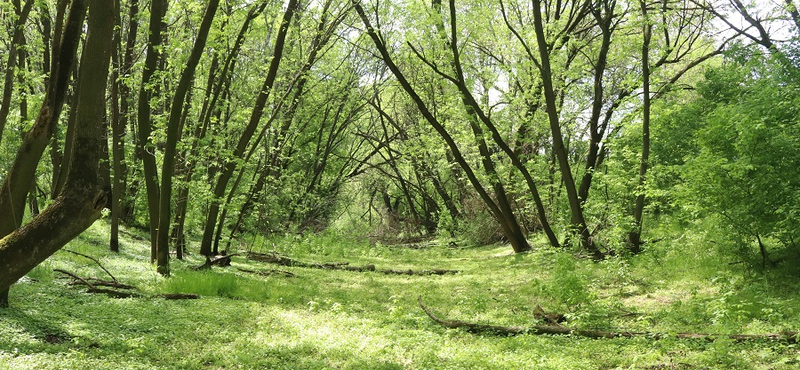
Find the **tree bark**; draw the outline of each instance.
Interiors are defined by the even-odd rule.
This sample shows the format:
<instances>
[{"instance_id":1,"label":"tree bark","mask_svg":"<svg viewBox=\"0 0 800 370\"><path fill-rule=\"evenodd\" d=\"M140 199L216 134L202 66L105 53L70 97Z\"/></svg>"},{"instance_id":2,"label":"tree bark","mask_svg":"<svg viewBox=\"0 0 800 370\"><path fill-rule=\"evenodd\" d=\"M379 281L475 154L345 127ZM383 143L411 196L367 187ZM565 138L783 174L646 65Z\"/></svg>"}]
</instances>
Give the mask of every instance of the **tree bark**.
<instances>
[{"instance_id":1,"label":"tree bark","mask_svg":"<svg viewBox=\"0 0 800 370\"><path fill-rule=\"evenodd\" d=\"M142 160L147 198L150 231L151 253L151 262L156 260L157 231L159 215L158 211L159 205L159 185L157 177L157 168L153 146L150 140L152 129L151 115L153 108L149 105L154 93L153 88L149 87L151 78L158 67L158 63L161 58L162 30L165 26L163 21L167 8L167 0L152 0L150 13L149 36L147 48L147 54L142 75L142 80L139 91L138 108L138 130L137 153Z\"/></svg>"},{"instance_id":2,"label":"tree bark","mask_svg":"<svg viewBox=\"0 0 800 370\"><path fill-rule=\"evenodd\" d=\"M646 1L640 0L640 4L643 20L645 24L643 27L643 42L641 50L641 58L643 82L642 133L642 149L636 195L633 213L634 221L633 229L629 233L627 246L629 251L635 254L641 252L641 247L642 243L641 238L643 214L645 199L645 193L646 175L649 163L650 143L650 123L651 105L650 82L650 46L652 31L652 25L648 19L647 6Z\"/></svg>"},{"instance_id":3,"label":"tree bark","mask_svg":"<svg viewBox=\"0 0 800 370\"><path fill-rule=\"evenodd\" d=\"M104 143L101 139L105 106L105 94L110 55L112 48L111 36L113 31L113 4L103 0L90 0L91 6L88 23L88 34L84 50L82 54L80 79L84 87L78 102L77 136L78 140L69 176L63 192L54 202L28 224L0 240L0 291L4 290L92 224L98 217L106 202L98 174L98 168Z\"/></svg>"},{"instance_id":4,"label":"tree bark","mask_svg":"<svg viewBox=\"0 0 800 370\"><path fill-rule=\"evenodd\" d=\"M171 211L172 179L175 166L175 158L177 154L177 144L180 138L180 122L183 115L184 101L194 79L194 74L203 52L211 25L219 4L219 0L211 0L208 4L190 56L182 73L172 101L170 113L167 125L167 139L164 151L164 157L162 167L159 206L159 218L157 236L157 270L161 275L169 276L169 251Z\"/></svg>"},{"instance_id":5,"label":"tree bark","mask_svg":"<svg viewBox=\"0 0 800 370\"><path fill-rule=\"evenodd\" d=\"M285 40L291 20L298 7L298 0L290 0L284 13L275 44L272 58L267 75L256 100L250 119L233 153L235 158L242 158L247 147L260 121L269 96L274 85L279 65L282 58ZM212 246L217 218L220 210L220 199L224 196L227 185L236 168L236 162L229 161L220 175L213 190L214 198L211 203L205 224L200 253L208 257L212 255Z\"/></svg>"}]
</instances>

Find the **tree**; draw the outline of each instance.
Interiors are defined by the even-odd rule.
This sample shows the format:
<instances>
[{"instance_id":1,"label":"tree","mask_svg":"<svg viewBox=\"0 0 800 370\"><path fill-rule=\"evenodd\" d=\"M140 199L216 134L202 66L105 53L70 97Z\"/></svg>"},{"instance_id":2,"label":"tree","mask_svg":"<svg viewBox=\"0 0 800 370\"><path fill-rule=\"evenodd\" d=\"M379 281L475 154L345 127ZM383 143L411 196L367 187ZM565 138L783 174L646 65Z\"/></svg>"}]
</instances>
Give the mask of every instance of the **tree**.
<instances>
[{"instance_id":1,"label":"tree","mask_svg":"<svg viewBox=\"0 0 800 370\"><path fill-rule=\"evenodd\" d=\"M681 194L704 214L721 216L722 223L743 240L757 243L763 266L770 262L767 245L778 244L787 249L796 249L800 230L797 226L800 213L800 177L795 169L800 165L800 146L796 139L800 135L796 103L800 97L796 92L800 77L797 66L787 66L782 56L761 56L750 47L732 51L723 65L706 71L705 80L698 86L699 96L668 119L676 124L697 125L688 147L695 149L682 166L683 179L687 183ZM697 123L681 120L689 114Z\"/></svg>"},{"instance_id":2,"label":"tree","mask_svg":"<svg viewBox=\"0 0 800 370\"><path fill-rule=\"evenodd\" d=\"M273 54L266 77L256 99L249 121L240 138L233 153L234 158L242 158L259 124L269 96L273 88L283 54L286 37L292 18L297 10L299 1L295 0L290 0L284 13L273 49ZM235 161L227 161L213 189L214 199L212 199L211 204L205 223L200 253L208 257L212 256L212 246L217 219L220 211L221 199L224 195L228 184L237 166Z\"/></svg>"},{"instance_id":3,"label":"tree","mask_svg":"<svg viewBox=\"0 0 800 370\"><path fill-rule=\"evenodd\" d=\"M159 214L156 249L158 271L163 275L169 275L169 238L172 204L172 181L175 165L175 158L177 154L177 144L181 135L181 121L187 93L194 78L195 70L204 50L207 37L219 3L219 0L211 0L208 4L190 56L182 73L173 98L167 126L167 136L162 167L159 206Z\"/></svg>"},{"instance_id":4,"label":"tree","mask_svg":"<svg viewBox=\"0 0 800 370\"><path fill-rule=\"evenodd\" d=\"M79 82L82 86L78 107L76 135L78 139L65 187L55 201L23 227L17 229L0 240L0 290L4 290L88 227L99 217L108 195L103 191L98 169L103 147L106 143L102 140L106 85L111 54L114 19L112 2L98 0L90 0L87 37L82 55L79 74Z\"/></svg>"},{"instance_id":5,"label":"tree","mask_svg":"<svg viewBox=\"0 0 800 370\"><path fill-rule=\"evenodd\" d=\"M50 71L45 98L33 127L26 132L11 168L4 179L0 191L0 212L9 216L0 218L0 237L5 237L20 227L24 213L25 200L35 177L36 169L46 146L52 137L62 109L81 33L81 27L85 18L86 8L84 0L75 0L70 8L62 34L55 38L52 53ZM7 296L7 290L0 290L0 304ZM57 17L59 25L64 17L64 13L59 13Z\"/></svg>"},{"instance_id":6,"label":"tree","mask_svg":"<svg viewBox=\"0 0 800 370\"><path fill-rule=\"evenodd\" d=\"M147 46L147 53L140 83L137 112L138 133L137 150L137 156L142 160L147 198L151 244L151 262L156 260L157 233L159 216L159 185L157 177L157 167L153 145L151 141L152 125L152 108L149 103L157 90L151 80L158 67L158 62L161 57L162 33L164 26L163 19L167 9L167 0L151 0L149 34Z\"/></svg>"}]
</instances>

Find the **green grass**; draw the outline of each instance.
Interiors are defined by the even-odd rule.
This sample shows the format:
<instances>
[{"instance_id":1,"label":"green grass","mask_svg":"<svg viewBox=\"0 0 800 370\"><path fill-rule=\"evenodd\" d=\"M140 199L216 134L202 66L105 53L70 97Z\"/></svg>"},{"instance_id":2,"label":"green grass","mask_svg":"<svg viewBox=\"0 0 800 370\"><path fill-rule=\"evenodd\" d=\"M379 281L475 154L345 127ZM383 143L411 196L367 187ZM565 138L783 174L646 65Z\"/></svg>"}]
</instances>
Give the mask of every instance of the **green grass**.
<instances>
[{"instance_id":1,"label":"green grass","mask_svg":"<svg viewBox=\"0 0 800 370\"><path fill-rule=\"evenodd\" d=\"M681 340L620 339L596 340L572 337L527 335L504 337L446 329L432 322L416 304L418 295L441 317L502 325L534 325L533 308L538 303L547 310L566 313L572 327L661 332L765 333L800 329L800 293L796 264L788 262L764 273L737 262L714 246L703 233L675 234L635 257L619 257L596 263L545 247L524 255L511 255L509 246L459 247L436 245L416 250L379 245L332 235L245 240L244 247L263 252L274 250L305 261L348 262L355 265L374 264L379 268L408 269L444 268L461 270L461 274L440 276L404 276L272 266L235 257L233 266L202 272L190 270L203 261L194 253L185 261L172 260L172 278L159 277L150 263L147 243L135 232L123 235L121 254L107 252L107 224L99 222L65 248L97 257L120 281L138 286L145 297L162 293L196 293L202 296L199 300L169 301L157 298L117 299L85 293L83 288L68 286L53 269L58 267L84 276L105 277L103 272L90 260L61 250L11 289L12 308L0 310L0 369L797 369L800 365L799 347L782 343ZM236 267L257 270L279 269L295 273L295 277L276 275L265 277L239 272Z\"/></svg>"}]
</instances>

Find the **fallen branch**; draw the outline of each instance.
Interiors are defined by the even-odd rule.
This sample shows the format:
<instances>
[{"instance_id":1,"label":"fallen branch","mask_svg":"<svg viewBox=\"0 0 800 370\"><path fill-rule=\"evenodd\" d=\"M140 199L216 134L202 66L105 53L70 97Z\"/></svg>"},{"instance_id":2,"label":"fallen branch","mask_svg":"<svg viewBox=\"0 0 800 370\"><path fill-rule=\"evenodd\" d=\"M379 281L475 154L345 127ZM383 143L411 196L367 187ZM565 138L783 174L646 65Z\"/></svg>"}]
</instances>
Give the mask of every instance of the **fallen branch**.
<instances>
[{"instance_id":1,"label":"fallen branch","mask_svg":"<svg viewBox=\"0 0 800 370\"><path fill-rule=\"evenodd\" d=\"M83 285L87 286L87 293L92 293L105 294L113 298L136 298L145 296L135 291L125 291L128 290L138 290L136 287L114 281L110 281L94 278L85 278L78 275L62 269L54 269L54 272L58 272L72 278L70 285ZM196 299L200 296L196 294L173 293L175 294L162 294L150 296L153 298L164 298L169 300L186 299Z\"/></svg>"},{"instance_id":2,"label":"fallen branch","mask_svg":"<svg viewBox=\"0 0 800 370\"><path fill-rule=\"evenodd\" d=\"M457 320L450 320L442 319L434 315L423 302L420 295L417 302L429 318L444 327L456 329L464 329L473 333L491 333L501 335L539 334L562 335L569 335L592 338L618 338L645 337L657 340L669 337L683 339L702 339L708 341L714 341L721 338L731 339L738 342L758 340L777 341L792 343L797 343L800 338L800 332L786 332L778 334L762 334L758 335L738 334L727 335L723 334L686 333L667 334L663 333L631 332L622 331L618 332L608 331L572 329L561 325L535 325L526 327L516 326L501 326L468 322Z\"/></svg>"},{"instance_id":3,"label":"fallen branch","mask_svg":"<svg viewBox=\"0 0 800 370\"><path fill-rule=\"evenodd\" d=\"M151 297L156 298L163 298L169 300L175 300L194 299L198 299L201 297L197 294L191 293L172 293L170 294L162 294L154 295Z\"/></svg>"},{"instance_id":4,"label":"fallen branch","mask_svg":"<svg viewBox=\"0 0 800 370\"><path fill-rule=\"evenodd\" d=\"M102 286L112 288L132 290L138 289L136 287L118 282L119 281L110 281L97 278L85 278L64 270L60 269L54 269L54 272L58 272L68 276L73 279L70 283L70 285L84 285L91 289L94 289L98 286Z\"/></svg>"},{"instance_id":5,"label":"fallen branch","mask_svg":"<svg viewBox=\"0 0 800 370\"><path fill-rule=\"evenodd\" d=\"M437 269L425 270L401 270L385 269L375 270L385 274L408 275L437 275L456 274L460 272L457 270Z\"/></svg>"},{"instance_id":6,"label":"fallen branch","mask_svg":"<svg viewBox=\"0 0 800 370\"><path fill-rule=\"evenodd\" d=\"M269 276L279 274L279 275L283 275L287 277L295 277L296 275L292 273L287 271L277 270L273 270L259 271L240 268L236 268L242 272L254 274L262 276Z\"/></svg>"},{"instance_id":7,"label":"fallen branch","mask_svg":"<svg viewBox=\"0 0 800 370\"><path fill-rule=\"evenodd\" d=\"M132 290L136 289L135 287L117 282L118 281L110 281L94 278L85 278L73 273L60 269L54 269L54 272L58 272L73 278L69 285L86 285L88 293L94 293L105 294L114 298L122 298L139 297L140 293L125 291L123 290ZM98 286L102 286L105 288L98 288ZM107 289L109 288L116 288L114 289ZM117 289L124 289L122 290L115 290Z\"/></svg>"},{"instance_id":8,"label":"fallen branch","mask_svg":"<svg viewBox=\"0 0 800 370\"><path fill-rule=\"evenodd\" d=\"M117 279L111 274L109 270L108 270L96 259L90 256L81 253L66 249L63 249L67 252L84 257L93 261L104 271L109 275L114 282L117 282Z\"/></svg>"},{"instance_id":9,"label":"fallen branch","mask_svg":"<svg viewBox=\"0 0 800 370\"><path fill-rule=\"evenodd\" d=\"M383 269L377 269L374 264L369 264L362 266L352 266L345 262L323 263L308 263L296 260L275 254L267 254L252 252L248 252L248 259L256 261L275 264L290 267L316 268L321 269L343 270L348 271L363 272L372 271L386 274L407 275L434 275L455 274L459 272L458 270L432 269L430 270L405 270Z\"/></svg>"}]
</instances>

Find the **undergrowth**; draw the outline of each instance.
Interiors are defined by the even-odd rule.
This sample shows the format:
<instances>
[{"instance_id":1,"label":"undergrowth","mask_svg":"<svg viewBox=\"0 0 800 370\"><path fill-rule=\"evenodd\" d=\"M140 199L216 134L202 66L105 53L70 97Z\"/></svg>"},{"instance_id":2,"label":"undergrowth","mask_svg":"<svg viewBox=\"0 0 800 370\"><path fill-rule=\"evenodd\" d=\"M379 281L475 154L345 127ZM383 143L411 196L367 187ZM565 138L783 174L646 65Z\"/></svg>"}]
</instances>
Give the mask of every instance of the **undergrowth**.
<instances>
[{"instance_id":1,"label":"undergrowth","mask_svg":"<svg viewBox=\"0 0 800 370\"><path fill-rule=\"evenodd\" d=\"M782 343L633 338L595 340L575 337L526 335L503 337L443 328L430 320L416 304L418 295L440 317L482 323L523 326L535 324L534 307L565 314L568 327L665 333L698 332L760 334L800 329L800 290L792 261L762 271L720 248L709 233L660 230L667 237L648 246L642 255L616 257L597 263L540 245L534 252L514 256L507 245L467 246L435 241L396 247L328 233L314 236L288 235L274 238L246 237L240 245L242 251L277 252L305 262L346 262L358 266L373 264L380 269L458 269L459 275L413 276L276 266L234 257L232 266L204 271L192 270L204 260L192 253L183 261L172 260L172 278L161 278L149 262L148 243L134 230L123 234L121 254L107 251L107 225L100 221L65 248L95 257L121 281L139 287L141 298L117 299L85 292L85 288L70 286L55 269L64 269L86 277L109 278L93 261L62 250L39 266L11 289L11 308L0 310L0 369L797 369L800 365L797 345ZM164 293L197 293L201 299L172 301L152 297ZM294 274L256 275L238 269L266 272L276 269Z\"/></svg>"}]
</instances>

